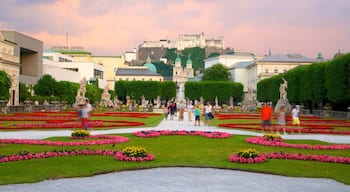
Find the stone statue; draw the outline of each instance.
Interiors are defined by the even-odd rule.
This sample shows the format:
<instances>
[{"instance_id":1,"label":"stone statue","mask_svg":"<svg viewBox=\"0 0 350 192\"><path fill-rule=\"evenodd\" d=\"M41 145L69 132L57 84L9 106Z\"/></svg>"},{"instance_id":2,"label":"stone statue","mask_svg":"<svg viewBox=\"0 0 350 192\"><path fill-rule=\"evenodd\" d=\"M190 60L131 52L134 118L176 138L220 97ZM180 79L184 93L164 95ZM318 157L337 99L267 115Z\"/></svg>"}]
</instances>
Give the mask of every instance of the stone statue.
<instances>
[{"instance_id":1,"label":"stone statue","mask_svg":"<svg viewBox=\"0 0 350 192\"><path fill-rule=\"evenodd\" d=\"M126 96L126 104L129 108L131 105L131 103L130 96Z\"/></svg>"},{"instance_id":2,"label":"stone statue","mask_svg":"<svg viewBox=\"0 0 350 192\"><path fill-rule=\"evenodd\" d=\"M281 84L279 89L280 93L280 99L285 99L287 98L287 94L286 89L288 87L288 83L282 76L283 83Z\"/></svg>"},{"instance_id":3,"label":"stone statue","mask_svg":"<svg viewBox=\"0 0 350 192\"><path fill-rule=\"evenodd\" d=\"M215 107L216 107L220 106L218 104L218 97L216 95L215 100Z\"/></svg>"},{"instance_id":4,"label":"stone statue","mask_svg":"<svg viewBox=\"0 0 350 192\"><path fill-rule=\"evenodd\" d=\"M288 86L288 82L283 78L282 77L283 82L280 86L279 90L280 94L280 98L277 102L276 106L275 107L275 112L278 112L282 106L283 107L284 107L286 111L286 112L290 112L291 110L291 106L287 98L287 94L286 89Z\"/></svg>"},{"instance_id":5,"label":"stone statue","mask_svg":"<svg viewBox=\"0 0 350 192\"><path fill-rule=\"evenodd\" d=\"M144 107L146 106L145 98L143 94L142 97L141 106Z\"/></svg>"},{"instance_id":6,"label":"stone statue","mask_svg":"<svg viewBox=\"0 0 350 192\"><path fill-rule=\"evenodd\" d=\"M108 85L106 85L103 92L101 96L101 105L103 105L107 107L113 107L114 105L112 101L110 99L110 93L107 91L109 90Z\"/></svg>"},{"instance_id":7,"label":"stone statue","mask_svg":"<svg viewBox=\"0 0 350 192\"><path fill-rule=\"evenodd\" d=\"M86 90L86 78L84 77L80 82L80 86L77 92L76 100L76 104L79 105L84 105L86 102L86 96L85 98Z\"/></svg>"}]
</instances>

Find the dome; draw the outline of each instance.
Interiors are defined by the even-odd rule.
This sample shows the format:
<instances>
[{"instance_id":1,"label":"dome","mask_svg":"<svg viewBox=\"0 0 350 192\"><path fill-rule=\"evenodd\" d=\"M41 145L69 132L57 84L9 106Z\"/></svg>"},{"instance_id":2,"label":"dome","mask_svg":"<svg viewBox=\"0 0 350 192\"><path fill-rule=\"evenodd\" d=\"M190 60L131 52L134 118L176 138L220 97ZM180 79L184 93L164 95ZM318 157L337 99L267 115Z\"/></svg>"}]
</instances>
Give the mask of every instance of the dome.
<instances>
[{"instance_id":1,"label":"dome","mask_svg":"<svg viewBox=\"0 0 350 192\"><path fill-rule=\"evenodd\" d=\"M186 62L187 66L188 64L192 65L192 61L190 57L190 56L189 54L188 59Z\"/></svg>"},{"instance_id":2,"label":"dome","mask_svg":"<svg viewBox=\"0 0 350 192\"><path fill-rule=\"evenodd\" d=\"M175 63L180 62L181 64L181 58L180 60L179 54L178 54L175 60Z\"/></svg>"},{"instance_id":3,"label":"dome","mask_svg":"<svg viewBox=\"0 0 350 192\"><path fill-rule=\"evenodd\" d=\"M147 63L142 66L146 66L150 71L157 72L157 69L155 65L151 63Z\"/></svg>"}]
</instances>

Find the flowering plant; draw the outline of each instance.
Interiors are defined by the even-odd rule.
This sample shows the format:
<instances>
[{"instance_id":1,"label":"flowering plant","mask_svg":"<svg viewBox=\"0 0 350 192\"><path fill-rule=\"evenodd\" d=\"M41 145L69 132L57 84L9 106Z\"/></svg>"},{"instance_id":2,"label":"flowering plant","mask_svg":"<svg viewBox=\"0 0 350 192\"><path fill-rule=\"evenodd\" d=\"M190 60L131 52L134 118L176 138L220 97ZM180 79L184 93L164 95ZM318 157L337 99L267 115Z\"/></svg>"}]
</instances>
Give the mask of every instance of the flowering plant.
<instances>
[{"instance_id":1,"label":"flowering plant","mask_svg":"<svg viewBox=\"0 0 350 192\"><path fill-rule=\"evenodd\" d=\"M90 132L85 130L76 130L72 132L71 135L73 137L84 138L90 136Z\"/></svg>"},{"instance_id":2,"label":"flowering plant","mask_svg":"<svg viewBox=\"0 0 350 192\"><path fill-rule=\"evenodd\" d=\"M122 150L123 155L125 155L129 157L145 157L147 154L147 152L145 148L136 146L129 146L131 147L127 147L123 149Z\"/></svg>"},{"instance_id":3,"label":"flowering plant","mask_svg":"<svg viewBox=\"0 0 350 192\"><path fill-rule=\"evenodd\" d=\"M239 150L237 153L237 154L239 157L248 158L254 158L258 156L258 151L257 153L256 149L248 148L249 149Z\"/></svg>"},{"instance_id":4,"label":"flowering plant","mask_svg":"<svg viewBox=\"0 0 350 192\"><path fill-rule=\"evenodd\" d=\"M133 136L134 135L138 137L142 137L146 138L157 137L161 135L185 135L194 136L192 135L202 136L208 138L213 138L218 139L231 137L232 135L228 133L215 131L214 132L206 131L196 131L178 130L158 130L160 131L154 130L146 130L148 131L143 131L133 132Z\"/></svg>"},{"instance_id":5,"label":"flowering plant","mask_svg":"<svg viewBox=\"0 0 350 192\"><path fill-rule=\"evenodd\" d=\"M278 134L264 134L263 138L268 141L283 141L282 137Z\"/></svg>"},{"instance_id":6,"label":"flowering plant","mask_svg":"<svg viewBox=\"0 0 350 192\"><path fill-rule=\"evenodd\" d=\"M248 143L255 144L269 146L279 147L296 148L300 149L319 150L348 150L350 149L350 145L348 144L340 144L324 145L316 144L318 145L302 144L298 144L286 143L282 140L283 141L278 141L272 140L274 141L268 140L267 140L263 137L252 137L244 139L246 140L244 141Z\"/></svg>"},{"instance_id":7,"label":"flowering plant","mask_svg":"<svg viewBox=\"0 0 350 192\"><path fill-rule=\"evenodd\" d=\"M248 148L250 149L239 150L236 154L232 155L229 157L229 161L233 162L246 163L261 163L266 161L266 157L264 155L260 154L254 149Z\"/></svg>"},{"instance_id":8,"label":"flowering plant","mask_svg":"<svg viewBox=\"0 0 350 192\"><path fill-rule=\"evenodd\" d=\"M140 147L130 146L132 147L127 147L117 152L115 156L117 160L122 161L131 161L140 162L147 161L151 161L155 159L154 155L150 154L147 153L146 149Z\"/></svg>"}]
</instances>

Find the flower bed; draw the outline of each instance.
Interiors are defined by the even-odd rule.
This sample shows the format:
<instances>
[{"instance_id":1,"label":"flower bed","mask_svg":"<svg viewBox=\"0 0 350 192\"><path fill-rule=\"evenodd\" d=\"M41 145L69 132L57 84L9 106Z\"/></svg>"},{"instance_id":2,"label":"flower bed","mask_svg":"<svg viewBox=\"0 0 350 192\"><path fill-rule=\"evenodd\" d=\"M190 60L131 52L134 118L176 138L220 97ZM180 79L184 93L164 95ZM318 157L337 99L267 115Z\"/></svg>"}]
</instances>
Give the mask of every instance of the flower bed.
<instances>
[{"instance_id":1,"label":"flower bed","mask_svg":"<svg viewBox=\"0 0 350 192\"><path fill-rule=\"evenodd\" d=\"M315 127L312 126L314 125L310 125L304 124L304 125L300 127L296 127L292 125L286 125L285 127L285 131L290 133L293 132L299 132L300 128L300 132L305 133L309 133L328 134L335 134L346 135L350 135L350 130L334 130L334 128L326 125L319 125ZM257 123L243 124L222 123L218 125L221 127L229 128L238 129L259 130L260 132L262 130L260 126L261 125ZM274 127L272 127L272 131L276 131L281 129L280 128ZM334 125L335 127L338 125Z\"/></svg>"},{"instance_id":2,"label":"flower bed","mask_svg":"<svg viewBox=\"0 0 350 192\"><path fill-rule=\"evenodd\" d=\"M283 159L298 160L311 161L326 162L335 163L350 164L350 158L348 157L339 157L326 155L322 155L302 154L292 154L280 152L276 152L278 153L270 153L260 154L254 158L248 158L242 157L237 154L236 154L229 156L228 160L231 162L244 163L260 163L264 162L268 159Z\"/></svg>"},{"instance_id":3,"label":"flower bed","mask_svg":"<svg viewBox=\"0 0 350 192\"><path fill-rule=\"evenodd\" d=\"M161 135L188 135L192 136L195 135L199 136L203 136L207 138L227 138L232 136L231 134L223 132L214 132L196 131L177 130L173 131L169 130L162 130L158 131L154 130L150 130L148 131L143 131L133 132L132 134L138 137L150 138L153 137L158 137Z\"/></svg>"},{"instance_id":4,"label":"flower bed","mask_svg":"<svg viewBox=\"0 0 350 192\"><path fill-rule=\"evenodd\" d=\"M155 159L154 155L150 154L147 153L146 149L145 149L141 147L137 147L131 146L132 147L127 147L116 153L115 158L120 161L129 161L138 162L151 161Z\"/></svg>"},{"instance_id":5,"label":"flower bed","mask_svg":"<svg viewBox=\"0 0 350 192\"><path fill-rule=\"evenodd\" d=\"M245 142L253 144L264 145L266 146L281 147L296 148L301 149L320 150L348 150L350 149L350 145L348 144L342 144L324 145L320 145L300 144L293 144L285 143L282 139L282 141L265 140L267 139L263 137L251 137L245 139Z\"/></svg>"},{"instance_id":6,"label":"flower bed","mask_svg":"<svg viewBox=\"0 0 350 192\"><path fill-rule=\"evenodd\" d=\"M321 155L303 154L293 154L278 152L276 153L271 153L261 154L263 155L268 159L285 159L300 160L311 161L328 162L335 163L350 164L350 158L348 157L340 157L325 155Z\"/></svg>"},{"instance_id":7,"label":"flower bed","mask_svg":"<svg viewBox=\"0 0 350 192\"><path fill-rule=\"evenodd\" d=\"M129 141L129 138L124 137L120 136L99 135L97 135L85 137L87 139L103 139L101 140L90 140L75 142L52 141L43 140L39 140L19 139L0 139L0 143L9 144L17 144L38 145L59 146L71 146L92 145L96 145L113 144L127 142ZM72 137L72 139L80 139L80 137Z\"/></svg>"},{"instance_id":8,"label":"flower bed","mask_svg":"<svg viewBox=\"0 0 350 192\"><path fill-rule=\"evenodd\" d=\"M16 154L9 156L0 156L0 163L10 162L17 161L35 159L41 159L53 157L72 156L91 155L93 155L114 156L117 152L113 150L66 150L64 151L59 151L43 152L39 153L21 152L20 154Z\"/></svg>"},{"instance_id":9,"label":"flower bed","mask_svg":"<svg viewBox=\"0 0 350 192\"><path fill-rule=\"evenodd\" d=\"M27 121L30 123L14 123L7 125L0 125L0 130L6 130L29 129L59 129L63 128L63 129L79 127L81 126L80 122L77 122L77 112L44 112L46 113L38 112L31 113L17 113L9 115L0 115L0 124L7 122L16 121ZM97 127L102 128L113 127L117 127L140 126L145 125L145 123L136 121L118 120L89 120L89 127ZM158 116L161 114L149 113L140 113L132 112L134 113L114 112L102 113L104 114L96 113L92 114L92 116L106 116L126 117L143 118L147 118L153 116Z\"/></svg>"},{"instance_id":10,"label":"flower bed","mask_svg":"<svg viewBox=\"0 0 350 192\"><path fill-rule=\"evenodd\" d=\"M232 155L229 157L229 161L233 162L246 163L261 163L266 161L266 157L265 156L258 153L255 149L252 149L248 148L250 149L239 150L236 154Z\"/></svg>"}]
</instances>

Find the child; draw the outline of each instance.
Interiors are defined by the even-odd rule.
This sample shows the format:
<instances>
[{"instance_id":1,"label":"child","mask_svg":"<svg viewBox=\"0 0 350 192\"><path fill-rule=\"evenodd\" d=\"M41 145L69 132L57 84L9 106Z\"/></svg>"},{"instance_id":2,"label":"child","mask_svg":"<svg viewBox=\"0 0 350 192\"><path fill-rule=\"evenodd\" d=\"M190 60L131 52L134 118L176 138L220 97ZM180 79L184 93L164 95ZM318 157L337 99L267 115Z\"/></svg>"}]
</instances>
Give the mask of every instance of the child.
<instances>
[{"instance_id":1,"label":"child","mask_svg":"<svg viewBox=\"0 0 350 192\"><path fill-rule=\"evenodd\" d=\"M200 112L199 105L196 105L195 112L195 124L194 124L196 127L197 123L199 127L200 125Z\"/></svg>"},{"instance_id":2,"label":"child","mask_svg":"<svg viewBox=\"0 0 350 192\"><path fill-rule=\"evenodd\" d=\"M278 112L278 123L280 127L282 127L284 134L286 134L285 127L286 123L285 114L286 116L285 107L283 106L281 106ZM277 134L279 134L279 130L277 128Z\"/></svg>"},{"instance_id":3,"label":"child","mask_svg":"<svg viewBox=\"0 0 350 192\"><path fill-rule=\"evenodd\" d=\"M169 110L167 104L165 103L163 108L163 112L166 120L167 120L169 112Z\"/></svg>"}]
</instances>

